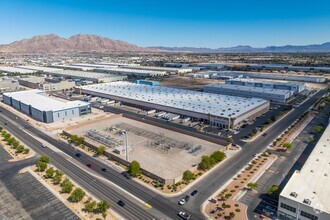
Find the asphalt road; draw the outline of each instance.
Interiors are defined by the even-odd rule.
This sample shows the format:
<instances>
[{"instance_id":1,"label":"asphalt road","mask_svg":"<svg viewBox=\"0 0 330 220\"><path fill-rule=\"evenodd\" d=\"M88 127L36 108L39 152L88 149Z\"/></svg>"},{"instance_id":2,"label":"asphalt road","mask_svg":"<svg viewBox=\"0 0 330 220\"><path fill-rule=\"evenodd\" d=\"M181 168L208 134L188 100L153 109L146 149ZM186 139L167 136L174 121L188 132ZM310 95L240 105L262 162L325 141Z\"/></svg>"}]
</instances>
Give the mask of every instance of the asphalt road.
<instances>
[{"instance_id":1,"label":"asphalt road","mask_svg":"<svg viewBox=\"0 0 330 220\"><path fill-rule=\"evenodd\" d=\"M326 90L321 90L304 103L298 107L293 111L287 115L282 120L275 124L274 124L272 128L267 131L267 136L261 136L253 141L246 144L242 146L242 150L226 161L222 165L218 167L211 173L206 177L202 179L194 185L194 189L196 189L200 192L197 197L193 200L188 202L190 203L185 207L191 210L201 206L205 200L206 200L216 191L236 174L240 170L247 164L248 164L253 157L254 154L260 153L264 151L268 145L305 112L321 97L326 93Z\"/></svg>"},{"instance_id":2,"label":"asphalt road","mask_svg":"<svg viewBox=\"0 0 330 220\"><path fill-rule=\"evenodd\" d=\"M55 152L49 148L42 148L41 143L34 138L21 130L28 129L30 132L33 128L20 119L15 119L16 116L14 116L14 121L23 123L23 129L21 128L17 129L17 126L2 116L0 116L0 124L7 130L38 153L41 155L46 155L50 157L52 163L59 169L63 170L63 172L84 188L86 189L94 195L101 199L105 199L111 203L113 209L127 219L134 219L138 220L145 219L159 219L151 213L151 209L149 209L143 204L126 193L114 187L109 186L106 182L101 180L86 172L81 168L75 165L67 158ZM124 209L116 204L120 199L125 201L126 205ZM63 149L67 146L54 140L50 141L56 143L55 146ZM81 157L86 159L94 164L93 170L97 169L97 164L100 163L88 160L89 157L84 155ZM67 148L66 153L73 155L77 152L73 149ZM105 173L110 176L111 176L111 173ZM25 125L28 128L24 128Z\"/></svg>"},{"instance_id":3,"label":"asphalt road","mask_svg":"<svg viewBox=\"0 0 330 220\"><path fill-rule=\"evenodd\" d=\"M271 142L315 103L326 91L322 90L298 107L270 129L267 136L262 136L253 141L242 146L242 150L231 158L226 161L207 176L202 179L194 185L193 189L198 189L199 193L186 204L183 208L177 205L177 202L182 196L171 198L166 198L131 180L128 180L117 172L108 167L108 172L102 172L103 164L95 159L84 154L81 158L76 158L84 164L90 162L95 166L91 169L145 202L149 203L154 209L147 209L142 206L127 194L125 197L129 201L127 207L123 209L115 204L118 200L123 198L123 194L101 181L100 181L73 164L62 156L55 153L48 148L44 149L40 147L42 144L32 137L17 129L17 126L9 121L16 121L22 128L27 130L34 135L48 142L63 151L69 155L73 156L76 152L72 147L64 142L58 142L44 133L33 127L4 108L0 108L9 120L0 116L1 123L8 122L6 128L25 143L29 144L32 148L40 153L49 155L53 164L84 187L100 198L104 198L112 202L114 210L119 212L125 217L129 219L149 219L158 218L162 219L167 218L162 214L166 214L170 219L178 219L177 213L182 210L188 210L188 212L193 214L193 219L203 219L200 210L202 203L231 178L251 160L254 154L262 152ZM162 213L161 218L158 214L150 213L157 210Z\"/></svg>"}]
</instances>

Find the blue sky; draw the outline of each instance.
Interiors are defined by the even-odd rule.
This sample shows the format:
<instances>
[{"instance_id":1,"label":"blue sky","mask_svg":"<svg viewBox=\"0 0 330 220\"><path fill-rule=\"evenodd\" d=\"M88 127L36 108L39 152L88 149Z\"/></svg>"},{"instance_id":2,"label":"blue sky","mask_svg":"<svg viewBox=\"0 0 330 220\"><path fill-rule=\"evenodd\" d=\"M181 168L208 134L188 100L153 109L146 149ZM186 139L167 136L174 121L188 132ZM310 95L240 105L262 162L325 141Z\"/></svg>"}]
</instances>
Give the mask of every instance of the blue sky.
<instances>
[{"instance_id":1,"label":"blue sky","mask_svg":"<svg viewBox=\"0 0 330 220\"><path fill-rule=\"evenodd\" d=\"M270 45L283 45L290 44L299 45L330 42L330 0L208 0L199 1L189 0L138 0L134 1L126 0L0 0L0 43L7 43L36 35L54 33L64 37L68 37L80 33L91 33L122 40L142 46L187 46L216 48L240 45L248 45L259 47Z\"/></svg>"}]
</instances>

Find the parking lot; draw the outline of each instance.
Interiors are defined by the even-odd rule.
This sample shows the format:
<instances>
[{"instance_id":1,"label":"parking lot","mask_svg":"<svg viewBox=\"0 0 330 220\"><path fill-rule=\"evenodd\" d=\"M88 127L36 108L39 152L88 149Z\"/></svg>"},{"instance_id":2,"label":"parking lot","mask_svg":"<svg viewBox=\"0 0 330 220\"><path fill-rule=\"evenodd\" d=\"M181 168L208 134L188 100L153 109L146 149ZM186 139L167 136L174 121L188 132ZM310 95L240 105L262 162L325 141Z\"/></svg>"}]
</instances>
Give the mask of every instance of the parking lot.
<instances>
[{"instance_id":1,"label":"parking lot","mask_svg":"<svg viewBox=\"0 0 330 220\"><path fill-rule=\"evenodd\" d=\"M215 151L222 149L223 146L193 137L155 126L123 117L119 117L111 119L100 121L96 123L91 123L88 125L76 128L68 131L70 134L84 135L87 140L97 146L101 145L105 145L109 151L115 151L120 157L125 158L125 152L123 146L125 146L125 136L121 131L126 131L128 135L128 144L130 149L129 160L136 160L140 163L142 167L151 172L156 174L165 179L174 179L181 178L183 172L188 169L193 170L197 168L197 164L201 161L201 157L205 155L209 155Z\"/></svg>"},{"instance_id":2,"label":"parking lot","mask_svg":"<svg viewBox=\"0 0 330 220\"><path fill-rule=\"evenodd\" d=\"M0 219L23 219L46 220L44 219L55 220L62 219L71 220L80 219L76 215L59 200L28 172L23 174L18 174L8 175L4 178L1 178L0 185Z\"/></svg>"}]
</instances>

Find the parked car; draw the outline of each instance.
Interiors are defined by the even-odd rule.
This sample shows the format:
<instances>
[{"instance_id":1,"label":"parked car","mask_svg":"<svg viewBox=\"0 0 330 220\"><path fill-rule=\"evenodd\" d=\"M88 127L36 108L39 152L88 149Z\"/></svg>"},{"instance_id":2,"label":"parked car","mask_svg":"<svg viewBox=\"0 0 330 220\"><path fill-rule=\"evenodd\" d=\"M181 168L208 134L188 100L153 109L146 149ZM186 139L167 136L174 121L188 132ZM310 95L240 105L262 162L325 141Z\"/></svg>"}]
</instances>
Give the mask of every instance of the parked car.
<instances>
[{"instance_id":1,"label":"parked car","mask_svg":"<svg viewBox=\"0 0 330 220\"><path fill-rule=\"evenodd\" d=\"M81 157L82 156L81 153L76 153L75 156L77 157Z\"/></svg>"},{"instance_id":2,"label":"parked car","mask_svg":"<svg viewBox=\"0 0 330 220\"><path fill-rule=\"evenodd\" d=\"M44 148L46 148L46 145L44 144L40 145Z\"/></svg>"},{"instance_id":3,"label":"parked car","mask_svg":"<svg viewBox=\"0 0 330 220\"><path fill-rule=\"evenodd\" d=\"M182 219L189 220L191 217L191 215L181 211L181 212L178 213L178 217L179 215Z\"/></svg>"},{"instance_id":4,"label":"parked car","mask_svg":"<svg viewBox=\"0 0 330 220\"><path fill-rule=\"evenodd\" d=\"M90 168L92 167L92 164L90 163L89 162L86 166Z\"/></svg>"},{"instance_id":5,"label":"parked car","mask_svg":"<svg viewBox=\"0 0 330 220\"><path fill-rule=\"evenodd\" d=\"M265 133L261 136L266 136L268 134L266 133Z\"/></svg>"},{"instance_id":6,"label":"parked car","mask_svg":"<svg viewBox=\"0 0 330 220\"><path fill-rule=\"evenodd\" d=\"M104 172L106 172L108 170L105 168L100 169Z\"/></svg>"}]
</instances>

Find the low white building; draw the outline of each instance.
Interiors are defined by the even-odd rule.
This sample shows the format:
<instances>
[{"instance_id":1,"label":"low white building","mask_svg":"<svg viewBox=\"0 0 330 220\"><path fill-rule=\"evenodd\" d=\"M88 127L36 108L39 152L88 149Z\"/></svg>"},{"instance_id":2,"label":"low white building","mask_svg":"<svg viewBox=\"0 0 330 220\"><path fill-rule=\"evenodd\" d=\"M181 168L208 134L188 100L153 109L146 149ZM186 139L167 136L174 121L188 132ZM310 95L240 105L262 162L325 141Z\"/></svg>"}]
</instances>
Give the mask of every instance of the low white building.
<instances>
[{"instance_id":1,"label":"low white building","mask_svg":"<svg viewBox=\"0 0 330 220\"><path fill-rule=\"evenodd\" d=\"M271 89L267 88L255 87L237 85L227 84L213 83L215 84L209 84L204 86L204 92L219 94L227 95L231 95L245 97L252 97L266 99L272 101L278 102L282 102L282 103L286 102L293 96L293 92L289 90Z\"/></svg>"},{"instance_id":2,"label":"low white building","mask_svg":"<svg viewBox=\"0 0 330 220\"><path fill-rule=\"evenodd\" d=\"M295 172L287 183L279 196L278 215L279 219L284 220L294 220L298 219L303 220L330 220L330 128L329 124L322 136L314 148L301 170Z\"/></svg>"},{"instance_id":3,"label":"low white building","mask_svg":"<svg viewBox=\"0 0 330 220\"><path fill-rule=\"evenodd\" d=\"M236 78L234 79L230 79L226 80L226 84L236 85L254 87L266 88L270 89L289 90L293 92L295 94L297 94L301 92L306 89L306 83L294 82L283 82L277 81L279 82L271 81L264 81L251 79L241 78Z\"/></svg>"},{"instance_id":4,"label":"low white building","mask_svg":"<svg viewBox=\"0 0 330 220\"><path fill-rule=\"evenodd\" d=\"M45 92L40 90L26 90L28 91L23 91L7 93L3 93L3 99L5 104L9 105L36 120L46 123L50 123L58 121L62 121L67 119L79 117L91 113L91 108L90 103L81 101L70 101L66 102L55 99L47 96Z\"/></svg>"}]
</instances>

